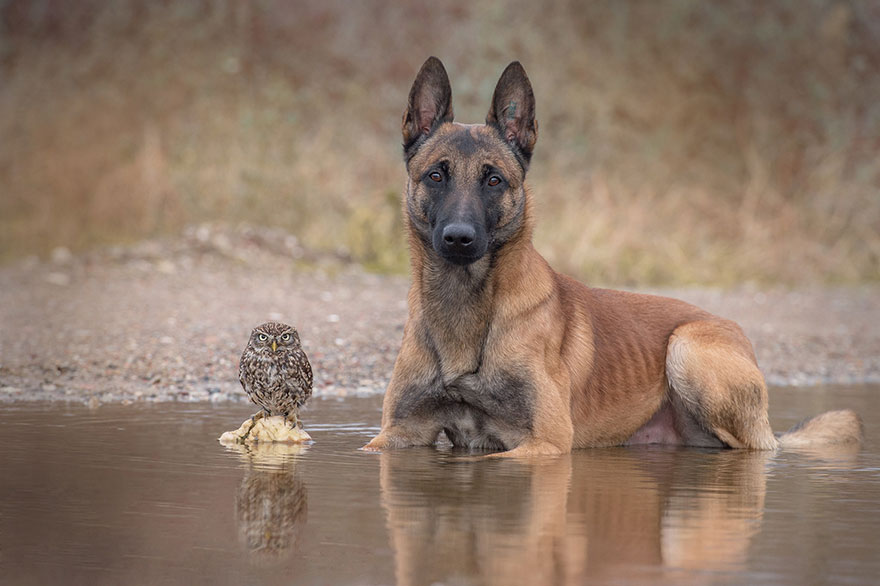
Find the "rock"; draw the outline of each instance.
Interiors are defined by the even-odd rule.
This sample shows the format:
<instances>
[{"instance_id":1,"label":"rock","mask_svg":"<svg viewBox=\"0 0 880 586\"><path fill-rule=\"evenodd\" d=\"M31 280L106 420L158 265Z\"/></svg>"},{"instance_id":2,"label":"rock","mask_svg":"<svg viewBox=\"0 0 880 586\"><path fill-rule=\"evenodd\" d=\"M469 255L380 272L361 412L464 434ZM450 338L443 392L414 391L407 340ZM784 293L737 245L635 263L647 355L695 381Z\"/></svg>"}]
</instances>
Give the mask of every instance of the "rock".
<instances>
[{"instance_id":1,"label":"rock","mask_svg":"<svg viewBox=\"0 0 880 586\"><path fill-rule=\"evenodd\" d=\"M59 286L66 286L70 284L70 278L67 274L59 272L51 272L45 275L45 281L51 284Z\"/></svg>"},{"instance_id":2,"label":"rock","mask_svg":"<svg viewBox=\"0 0 880 586\"><path fill-rule=\"evenodd\" d=\"M52 263L62 265L69 264L73 259L73 255L69 249L65 247L55 247L52 251L50 256Z\"/></svg>"},{"instance_id":3,"label":"rock","mask_svg":"<svg viewBox=\"0 0 880 586\"><path fill-rule=\"evenodd\" d=\"M176 265L169 260L165 259L156 262L156 270L161 273L166 274L172 274L176 273Z\"/></svg>"},{"instance_id":4,"label":"rock","mask_svg":"<svg viewBox=\"0 0 880 586\"><path fill-rule=\"evenodd\" d=\"M305 453L310 447L308 443L275 442L276 443L227 443L223 446L228 450L239 454L244 462L250 466L271 467L277 469L291 466L291 457Z\"/></svg>"},{"instance_id":5,"label":"rock","mask_svg":"<svg viewBox=\"0 0 880 586\"><path fill-rule=\"evenodd\" d=\"M225 432L220 436L219 441L222 445L253 443L271 443L275 442L302 443L311 441L310 435L297 425L281 416L272 416L259 419L255 422L253 418L246 419L237 430Z\"/></svg>"}]
</instances>

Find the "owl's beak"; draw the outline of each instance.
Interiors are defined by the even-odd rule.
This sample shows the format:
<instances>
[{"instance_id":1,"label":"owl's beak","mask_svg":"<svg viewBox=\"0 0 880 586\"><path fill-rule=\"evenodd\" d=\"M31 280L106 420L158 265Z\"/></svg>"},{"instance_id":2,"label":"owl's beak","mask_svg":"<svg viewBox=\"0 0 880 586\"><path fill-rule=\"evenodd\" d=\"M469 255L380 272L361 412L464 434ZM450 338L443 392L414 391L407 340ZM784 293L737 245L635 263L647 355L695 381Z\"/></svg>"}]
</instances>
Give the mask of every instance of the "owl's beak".
<instances>
[{"instance_id":1,"label":"owl's beak","mask_svg":"<svg viewBox=\"0 0 880 586\"><path fill-rule=\"evenodd\" d=\"M271 345L273 353L274 352L275 352L277 348L277 342L274 340L273 340Z\"/></svg>"}]
</instances>

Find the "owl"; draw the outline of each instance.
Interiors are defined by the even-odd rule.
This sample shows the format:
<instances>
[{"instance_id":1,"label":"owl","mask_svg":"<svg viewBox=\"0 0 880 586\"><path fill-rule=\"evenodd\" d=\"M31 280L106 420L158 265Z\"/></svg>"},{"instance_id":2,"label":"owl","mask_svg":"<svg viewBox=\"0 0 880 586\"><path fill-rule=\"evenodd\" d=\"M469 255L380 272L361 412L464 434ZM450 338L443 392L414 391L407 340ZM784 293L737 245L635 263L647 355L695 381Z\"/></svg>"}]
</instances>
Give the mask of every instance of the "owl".
<instances>
[{"instance_id":1,"label":"owl","mask_svg":"<svg viewBox=\"0 0 880 586\"><path fill-rule=\"evenodd\" d=\"M293 327L278 322L268 322L254 329L240 360L239 379L245 392L252 401L263 409L254 416L255 420L265 416L281 415L298 424L298 410L312 394L313 375L309 361L301 346L299 335Z\"/></svg>"}]
</instances>

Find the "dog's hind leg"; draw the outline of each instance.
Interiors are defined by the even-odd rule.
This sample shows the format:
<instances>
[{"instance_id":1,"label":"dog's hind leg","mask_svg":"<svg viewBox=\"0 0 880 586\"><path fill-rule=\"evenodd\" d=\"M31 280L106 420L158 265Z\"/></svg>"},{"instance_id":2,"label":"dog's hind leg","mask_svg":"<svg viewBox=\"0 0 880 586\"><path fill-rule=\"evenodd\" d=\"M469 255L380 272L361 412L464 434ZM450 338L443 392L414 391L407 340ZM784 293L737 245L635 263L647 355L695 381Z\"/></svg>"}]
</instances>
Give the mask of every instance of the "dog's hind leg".
<instances>
[{"instance_id":1,"label":"dog's hind leg","mask_svg":"<svg viewBox=\"0 0 880 586\"><path fill-rule=\"evenodd\" d=\"M667 345L666 372L670 390L670 397L684 442L691 445L710 445L715 437L728 447L758 449L775 449L778 444L769 424L767 411L768 403L767 391L763 376L758 368L752 347L742 330L735 323L720 319L706 319L685 324L675 329Z\"/></svg>"}]
</instances>

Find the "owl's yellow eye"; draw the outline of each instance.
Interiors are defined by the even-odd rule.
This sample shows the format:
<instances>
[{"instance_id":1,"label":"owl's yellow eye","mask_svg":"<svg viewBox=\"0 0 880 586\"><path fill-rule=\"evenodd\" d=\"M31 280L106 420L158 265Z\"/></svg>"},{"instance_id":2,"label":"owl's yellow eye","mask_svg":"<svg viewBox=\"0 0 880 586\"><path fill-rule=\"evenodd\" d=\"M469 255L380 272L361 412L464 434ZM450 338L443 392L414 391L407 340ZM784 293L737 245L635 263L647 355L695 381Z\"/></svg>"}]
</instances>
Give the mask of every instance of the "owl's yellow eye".
<instances>
[{"instance_id":1,"label":"owl's yellow eye","mask_svg":"<svg viewBox=\"0 0 880 586\"><path fill-rule=\"evenodd\" d=\"M291 338L291 336L289 333L285 333L281 335L281 339L286 342L287 340L288 342Z\"/></svg>"},{"instance_id":2,"label":"owl's yellow eye","mask_svg":"<svg viewBox=\"0 0 880 586\"><path fill-rule=\"evenodd\" d=\"M269 337L265 334L262 334L262 333L258 335L258 339L263 342L265 342L268 338Z\"/></svg>"}]
</instances>

